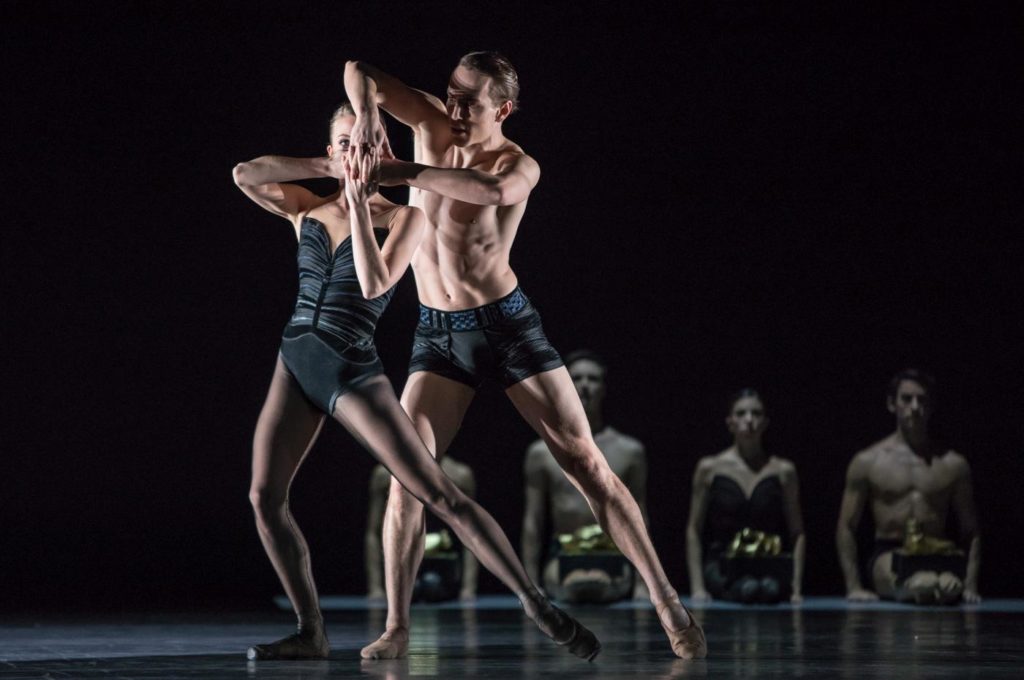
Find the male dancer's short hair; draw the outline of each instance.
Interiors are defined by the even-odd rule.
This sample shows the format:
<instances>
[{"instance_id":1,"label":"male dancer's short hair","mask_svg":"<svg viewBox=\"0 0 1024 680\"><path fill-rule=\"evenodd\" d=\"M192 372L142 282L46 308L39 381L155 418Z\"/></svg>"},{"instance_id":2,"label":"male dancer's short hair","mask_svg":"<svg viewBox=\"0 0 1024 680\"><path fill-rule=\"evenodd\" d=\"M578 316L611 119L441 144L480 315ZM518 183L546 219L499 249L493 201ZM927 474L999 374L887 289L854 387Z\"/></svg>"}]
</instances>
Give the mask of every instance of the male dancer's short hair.
<instances>
[{"instance_id":1,"label":"male dancer's short hair","mask_svg":"<svg viewBox=\"0 0 1024 680\"><path fill-rule=\"evenodd\" d=\"M731 415L736 404L741 400L745 398L756 398L761 402L763 414L767 415L767 408L763 399L759 392L755 389L749 387L740 389L730 395L727 404L727 415Z\"/></svg>"},{"instance_id":2,"label":"male dancer's short hair","mask_svg":"<svg viewBox=\"0 0 1024 680\"><path fill-rule=\"evenodd\" d=\"M475 51L467 54L460 59L459 65L476 71L491 78L488 94L494 103L500 106L506 101L512 101L512 111L518 110L519 79L515 69L507 58L498 52L490 51Z\"/></svg>"},{"instance_id":3,"label":"male dancer's short hair","mask_svg":"<svg viewBox=\"0 0 1024 680\"><path fill-rule=\"evenodd\" d=\"M603 357L591 350L583 348L575 350L567 354L563 360L564 364L567 368L578 361L585 360L590 361L598 365L602 372L602 378L607 378L608 367Z\"/></svg>"},{"instance_id":4,"label":"male dancer's short hair","mask_svg":"<svg viewBox=\"0 0 1024 680\"><path fill-rule=\"evenodd\" d=\"M894 399L896 398L900 383L905 380L916 382L924 388L929 398L934 402L935 396L935 381L934 377L923 371L912 368L908 368L902 370L895 374L888 384L887 393L888 397Z\"/></svg>"}]
</instances>

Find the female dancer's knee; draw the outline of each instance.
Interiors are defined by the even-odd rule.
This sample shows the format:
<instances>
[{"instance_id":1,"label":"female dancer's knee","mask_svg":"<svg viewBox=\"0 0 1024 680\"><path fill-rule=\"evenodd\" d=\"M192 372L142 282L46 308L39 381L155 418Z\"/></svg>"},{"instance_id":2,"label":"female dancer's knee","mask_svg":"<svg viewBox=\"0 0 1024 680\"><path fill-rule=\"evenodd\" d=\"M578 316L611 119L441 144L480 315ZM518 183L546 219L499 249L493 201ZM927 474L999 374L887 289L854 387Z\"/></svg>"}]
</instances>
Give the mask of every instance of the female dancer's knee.
<instances>
[{"instance_id":1,"label":"female dancer's knee","mask_svg":"<svg viewBox=\"0 0 1024 680\"><path fill-rule=\"evenodd\" d=\"M250 488L249 499L254 511L258 526L263 527L269 527L284 521L284 517L287 509L287 494L278 492L262 485L255 485Z\"/></svg>"}]
</instances>

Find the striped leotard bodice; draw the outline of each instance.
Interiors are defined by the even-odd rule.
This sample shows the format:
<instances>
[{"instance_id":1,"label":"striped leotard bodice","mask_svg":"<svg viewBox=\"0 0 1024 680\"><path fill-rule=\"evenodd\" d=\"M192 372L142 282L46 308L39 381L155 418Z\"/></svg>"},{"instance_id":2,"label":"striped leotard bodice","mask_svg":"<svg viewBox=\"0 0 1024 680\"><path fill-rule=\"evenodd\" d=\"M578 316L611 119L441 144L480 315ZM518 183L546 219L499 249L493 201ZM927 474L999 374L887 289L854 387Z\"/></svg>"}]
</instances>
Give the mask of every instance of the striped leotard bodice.
<instances>
[{"instance_id":1,"label":"striped leotard bodice","mask_svg":"<svg viewBox=\"0 0 1024 680\"><path fill-rule=\"evenodd\" d=\"M295 310L285 329L284 337L292 337L312 330L336 347L371 344L377 322L393 296L395 287L375 298L367 300L363 296L355 269L350 236L345 238L332 253L326 228L318 219L307 216L302 219L297 257L298 261L299 289ZM388 229L375 228L374 233L378 245L382 245L388 234Z\"/></svg>"}]
</instances>

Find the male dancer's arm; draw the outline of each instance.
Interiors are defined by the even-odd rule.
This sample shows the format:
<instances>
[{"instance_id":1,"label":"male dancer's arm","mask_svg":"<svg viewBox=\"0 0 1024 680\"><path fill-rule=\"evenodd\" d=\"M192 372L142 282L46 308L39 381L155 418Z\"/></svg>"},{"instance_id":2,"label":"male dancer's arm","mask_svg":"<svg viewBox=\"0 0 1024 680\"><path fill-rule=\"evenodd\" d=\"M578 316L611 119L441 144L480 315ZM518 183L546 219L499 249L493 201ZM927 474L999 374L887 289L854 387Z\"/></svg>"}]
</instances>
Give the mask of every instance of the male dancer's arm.
<instances>
[{"instance_id":1,"label":"male dancer's arm","mask_svg":"<svg viewBox=\"0 0 1024 680\"><path fill-rule=\"evenodd\" d=\"M978 533L976 509L973 498L973 487L970 470L966 460L962 460L962 470L954 488L952 500L959 528L959 537L962 542L969 545L966 572L964 582L963 600L967 603L979 603L981 599L978 588L978 578L980 567L980 537Z\"/></svg>"},{"instance_id":2,"label":"male dancer's arm","mask_svg":"<svg viewBox=\"0 0 1024 680\"><path fill-rule=\"evenodd\" d=\"M540 565L542 555L541 534L544 529L548 487L544 456L550 455L543 443L537 442L528 449L524 464L525 488L525 498L521 546L521 555L528 575L537 587L543 588Z\"/></svg>"},{"instance_id":3,"label":"male dancer's arm","mask_svg":"<svg viewBox=\"0 0 1024 680\"><path fill-rule=\"evenodd\" d=\"M780 477L782 482L783 493L784 511L788 531L792 540L793 570L790 601L794 604L802 603L802 585L805 563L806 543L799 497L799 486L796 470L792 463L786 463L782 469Z\"/></svg>"},{"instance_id":4,"label":"male dancer's arm","mask_svg":"<svg viewBox=\"0 0 1024 680\"><path fill-rule=\"evenodd\" d=\"M385 594L382 562L383 558L382 545L382 531L383 519L390 483L390 475L385 467L378 465L374 469L371 475L369 494L369 502L367 524L364 542L365 554L364 558L367 580L368 598L384 598Z\"/></svg>"},{"instance_id":5,"label":"male dancer's arm","mask_svg":"<svg viewBox=\"0 0 1024 680\"><path fill-rule=\"evenodd\" d=\"M863 453L855 456L848 468L844 493L837 525L836 540L839 560L843 572L848 599L854 601L869 601L878 599L877 593L863 587L860 577L857 561L856 531L862 517L869 493L868 460Z\"/></svg>"},{"instance_id":6,"label":"male dancer's arm","mask_svg":"<svg viewBox=\"0 0 1024 680\"><path fill-rule=\"evenodd\" d=\"M631 463L626 473L626 477L623 481L638 504L644 521L645 526L649 531L650 523L646 503L647 465L646 454L643 446L639 445L632 458ZM633 599L646 600L651 596L642 578L634 575L634 586L632 595Z\"/></svg>"},{"instance_id":7,"label":"male dancer's arm","mask_svg":"<svg viewBox=\"0 0 1024 680\"><path fill-rule=\"evenodd\" d=\"M346 92L356 112L357 120L351 135L353 149L360 149L364 144L374 148L380 144L376 104L411 128L422 145L427 160L436 160L451 144L451 128L444 106L438 98L408 86L397 79L364 62L348 61L345 70L345 84ZM405 184L413 188L431 192L468 203L480 205L514 205L525 200L539 180L540 170L537 162L524 154L510 152L493 173L470 169L440 168L424 164L385 159L381 161L379 180L382 185Z\"/></svg>"},{"instance_id":8,"label":"male dancer's arm","mask_svg":"<svg viewBox=\"0 0 1024 680\"><path fill-rule=\"evenodd\" d=\"M431 192L470 204L502 206L514 205L525 201L540 179L540 169L535 160L525 154L509 153L501 161L492 173L466 168L440 168L413 162L385 159L380 164L380 181L382 185L397 185L404 184L417 189Z\"/></svg>"},{"instance_id":9,"label":"male dancer's arm","mask_svg":"<svg viewBox=\"0 0 1024 680\"><path fill-rule=\"evenodd\" d=\"M696 602L707 602L711 600L704 581L701 537L704 527L708 502L708 490L712 472L712 465L710 459L704 458L699 461L695 471L692 486L691 503L686 533L687 538L686 543L687 564L691 589L691 598Z\"/></svg>"},{"instance_id":10,"label":"male dancer's arm","mask_svg":"<svg viewBox=\"0 0 1024 680\"><path fill-rule=\"evenodd\" d=\"M410 87L397 79L364 62L358 61L347 61L345 68L344 81L346 93L355 111L357 119L351 134L353 148L359 148L366 143L375 148L380 144L383 133L378 131L378 105L404 124L412 128L418 142L423 144L425 151L432 155L440 153L450 145L451 131L444 105L438 98Z\"/></svg>"}]
</instances>

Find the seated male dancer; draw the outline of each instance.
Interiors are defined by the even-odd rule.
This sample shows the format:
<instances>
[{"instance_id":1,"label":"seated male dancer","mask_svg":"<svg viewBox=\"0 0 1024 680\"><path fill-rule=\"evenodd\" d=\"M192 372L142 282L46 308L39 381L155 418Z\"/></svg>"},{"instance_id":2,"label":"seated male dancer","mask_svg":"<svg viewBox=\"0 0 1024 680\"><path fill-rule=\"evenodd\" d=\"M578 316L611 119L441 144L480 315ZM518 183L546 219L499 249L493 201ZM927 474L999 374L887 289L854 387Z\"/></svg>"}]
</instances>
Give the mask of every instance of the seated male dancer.
<instances>
[{"instance_id":1,"label":"seated male dancer","mask_svg":"<svg viewBox=\"0 0 1024 680\"><path fill-rule=\"evenodd\" d=\"M377 601L385 599L383 567L382 530L392 476L384 466L378 464L373 469L370 480L367 525L364 542L368 594L368 599ZM461 564L453 582L448 581L454 574L434 572L433 577L423 569L418 575L417 584L421 586L417 597L430 601L448 600L457 593L450 592L457 588L458 600L465 602L476 600L479 564L471 551L461 548ZM475 498L475 479L471 467L447 455L440 463L443 471L461 491L471 498Z\"/></svg>"},{"instance_id":2,"label":"seated male dancer","mask_svg":"<svg viewBox=\"0 0 1024 680\"><path fill-rule=\"evenodd\" d=\"M969 465L962 455L940 446L929 437L928 422L933 409L934 391L932 378L921 372L909 369L896 374L889 385L888 408L896 417L897 431L856 455L849 466L837 530L837 548L846 583L847 598L851 600L875 600L879 597L923 604L947 604L962 599L970 604L980 601L977 583L980 559L980 547ZM964 579L941 566L929 567L927 558L916 562L925 565L911 573L899 573L894 568L894 557L902 558L907 554L942 554L952 547L945 539L946 518L952 507L959 526L959 537L968 550ZM875 549L868 563L867 574L872 580L873 592L863 587L857 565L856 529L869 500L875 526ZM916 543L907 541L908 525L921 528L923 535ZM939 550L920 550L916 547L929 544L943 548ZM935 560L936 564L948 564L949 560Z\"/></svg>"},{"instance_id":3,"label":"seated male dancer","mask_svg":"<svg viewBox=\"0 0 1024 680\"><path fill-rule=\"evenodd\" d=\"M608 603L631 595L638 600L649 596L641 579L634 579L629 565L599 557L601 550L588 551L583 545L583 558L589 553L593 565L567 568L562 559L562 543L558 540L585 530L594 523L593 515L585 499L565 476L543 440L537 440L528 448L524 466L526 484L522 539L522 559L529 575L535 582L540 583L540 566L545 543L550 546L543 574L543 582L549 596L571 602ZM646 455L642 443L605 424L603 411L607 366L599 356L586 350L578 350L567 355L565 363L581 401L596 443L612 470L623 482L635 498L646 520ZM551 512L552 540L545 541L542 535L548 508ZM566 555L566 561L587 561ZM575 535L570 544L581 543ZM584 543L595 542L589 535Z\"/></svg>"},{"instance_id":4,"label":"seated male dancer","mask_svg":"<svg viewBox=\"0 0 1024 680\"><path fill-rule=\"evenodd\" d=\"M419 163L382 159L377 169L380 183L410 185L410 203L423 207L428 229L412 261L421 307L407 382L400 401L429 449L440 458L448 448L477 389L486 379L500 383L517 409L544 440L561 467L587 499L600 524L644 580L675 654L687 659L707 654L703 632L679 601L652 546L637 503L612 470L594 442L584 411L561 359L544 335L538 312L526 298L509 263L509 254L530 194L541 174L537 162L503 134L502 123L517 108L518 76L507 59L493 52L474 52L463 57L451 75L445 103L361 62L346 63L345 88L358 113L352 145L368 152L380 144L377 104L414 131ZM422 555L423 506L392 482L384 531L385 573L389 609L385 634L362 650L363 658L395 658L407 653L411 588Z\"/></svg>"}]
</instances>

